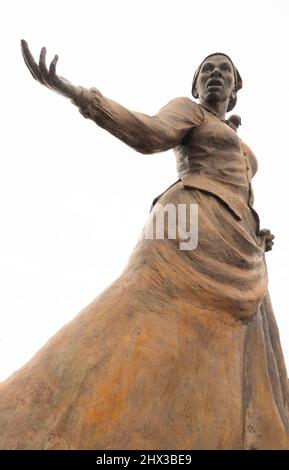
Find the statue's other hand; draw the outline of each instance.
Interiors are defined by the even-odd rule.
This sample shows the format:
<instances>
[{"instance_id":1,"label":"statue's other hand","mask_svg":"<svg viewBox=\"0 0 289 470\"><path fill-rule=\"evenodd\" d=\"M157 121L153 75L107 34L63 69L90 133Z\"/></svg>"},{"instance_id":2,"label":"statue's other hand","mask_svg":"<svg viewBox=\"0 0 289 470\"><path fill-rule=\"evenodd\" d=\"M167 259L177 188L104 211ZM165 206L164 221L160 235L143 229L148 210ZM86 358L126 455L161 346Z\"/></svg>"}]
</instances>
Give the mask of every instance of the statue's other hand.
<instances>
[{"instance_id":1,"label":"statue's other hand","mask_svg":"<svg viewBox=\"0 0 289 470\"><path fill-rule=\"evenodd\" d=\"M21 48L23 56L25 63L34 79L43 85L53 90L58 93L71 99L77 99L80 93L80 88L74 85L64 78L57 75L56 72L56 65L59 57L55 55L48 70L46 63L46 49L44 46L41 50L39 61L39 64L36 63L33 56L30 51L27 43L25 40L21 40Z\"/></svg>"},{"instance_id":2,"label":"statue's other hand","mask_svg":"<svg viewBox=\"0 0 289 470\"><path fill-rule=\"evenodd\" d=\"M273 240L275 237L270 231L269 229L262 229L261 231L260 229L259 235L262 239L263 238L265 246L265 251L271 251L274 244Z\"/></svg>"}]
</instances>

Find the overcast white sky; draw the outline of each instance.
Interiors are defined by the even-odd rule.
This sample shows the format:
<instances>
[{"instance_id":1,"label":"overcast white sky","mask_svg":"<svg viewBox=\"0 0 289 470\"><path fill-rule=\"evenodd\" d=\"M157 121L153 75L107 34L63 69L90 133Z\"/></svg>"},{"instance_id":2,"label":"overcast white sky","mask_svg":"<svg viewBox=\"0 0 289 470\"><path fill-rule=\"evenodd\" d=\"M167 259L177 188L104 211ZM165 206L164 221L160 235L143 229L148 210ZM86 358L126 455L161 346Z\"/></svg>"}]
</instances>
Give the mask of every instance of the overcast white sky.
<instances>
[{"instance_id":1,"label":"overcast white sky","mask_svg":"<svg viewBox=\"0 0 289 470\"><path fill-rule=\"evenodd\" d=\"M189 96L193 72L205 55L217 51L223 51L231 56L242 75L244 86L238 96L238 104L234 111L242 116L241 138L251 146L259 161L259 171L254 181L255 207L260 215L263 227L268 227L277 236L274 250L267 255L272 300L288 368L289 364L289 314L287 294L289 274L288 216L289 184L288 114L289 98L289 0L231 2L227 0L176 0L103 0L19 1L1 2L1 131L0 207L1 215L0 251L0 381L23 364L65 323L71 319L121 273L143 227L153 198L177 179L173 152L156 155L140 155L80 115L70 102L39 85L31 77L23 62L19 45L24 37L37 57L44 44L51 59L56 52L60 56L58 72L74 83L99 88L103 94L132 109L152 114L176 96Z\"/></svg>"}]
</instances>

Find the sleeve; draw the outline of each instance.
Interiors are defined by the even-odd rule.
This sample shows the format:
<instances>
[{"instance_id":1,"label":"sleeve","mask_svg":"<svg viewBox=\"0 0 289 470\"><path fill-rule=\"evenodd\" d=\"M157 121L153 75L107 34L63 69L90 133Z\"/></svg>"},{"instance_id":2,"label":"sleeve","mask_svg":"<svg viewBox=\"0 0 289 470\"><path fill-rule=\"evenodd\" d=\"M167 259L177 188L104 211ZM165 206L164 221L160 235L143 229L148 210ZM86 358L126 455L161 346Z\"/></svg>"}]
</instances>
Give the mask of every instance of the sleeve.
<instances>
[{"instance_id":1,"label":"sleeve","mask_svg":"<svg viewBox=\"0 0 289 470\"><path fill-rule=\"evenodd\" d=\"M174 99L161 109L156 115L152 116L129 110L111 99L105 97L95 88L81 88L81 93L79 98L72 102L78 106L80 112L84 117L92 120L99 126L106 130L125 143L139 152L146 154L165 151L175 147L180 144L187 133L194 127L200 126L204 120L204 115L199 105L188 98L184 97Z\"/></svg>"}]
</instances>

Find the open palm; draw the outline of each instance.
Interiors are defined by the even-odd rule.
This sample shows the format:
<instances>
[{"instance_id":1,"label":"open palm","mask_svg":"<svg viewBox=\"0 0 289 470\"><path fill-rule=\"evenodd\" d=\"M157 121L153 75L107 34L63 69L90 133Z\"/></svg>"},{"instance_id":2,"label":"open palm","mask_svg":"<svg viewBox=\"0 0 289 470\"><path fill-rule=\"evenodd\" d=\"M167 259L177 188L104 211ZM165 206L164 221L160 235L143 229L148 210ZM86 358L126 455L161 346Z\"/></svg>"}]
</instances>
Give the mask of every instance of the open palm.
<instances>
[{"instance_id":1,"label":"open palm","mask_svg":"<svg viewBox=\"0 0 289 470\"><path fill-rule=\"evenodd\" d=\"M21 40L21 48L23 56L25 63L34 79L43 85L53 90L58 93L71 99L76 99L79 95L80 91L80 87L75 86L70 82L56 73L56 66L58 61L58 57L59 56L55 55L48 69L46 63L46 48L44 47L42 48L40 54L39 63L38 65L31 53L27 43L25 40Z\"/></svg>"}]
</instances>

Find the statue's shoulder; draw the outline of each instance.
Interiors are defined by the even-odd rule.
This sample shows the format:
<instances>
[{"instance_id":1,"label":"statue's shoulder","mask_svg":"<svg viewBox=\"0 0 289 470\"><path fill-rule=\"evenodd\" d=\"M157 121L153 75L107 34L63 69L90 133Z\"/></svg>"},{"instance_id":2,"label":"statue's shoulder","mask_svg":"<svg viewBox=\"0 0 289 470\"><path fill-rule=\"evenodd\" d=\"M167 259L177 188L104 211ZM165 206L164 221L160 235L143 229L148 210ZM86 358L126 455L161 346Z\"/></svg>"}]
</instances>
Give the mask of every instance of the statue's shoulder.
<instances>
[{"instance_id":1,"label":"statue's shoulder","mask_svg":"<svg viewBox=\"0 0 289 470\"><path fill-rule=\"evenodd\" d=\"M181 107L192 110L198 110L200 113L202 109L200 105L199 104L188 97L184 96L180 96L182 97L177 97L173 99L168 103L172 105L172 106Z\"/></svg>"},{"instance_id":2,"label":"statue's shoulder","mask_svg":"<svg viewBox=\"0 0 289 470\"><path fill-rule=\"evenodd\" d=\"M173 99L165 106L160 111L168 112L172 113L176 115L182 116L184 119L192 121L195 126L198 126L202 124L204 120L204 114L202 109L200 105L191 99L182 95L181 97L177 97Z\"/></svg>"}]
</instances>

